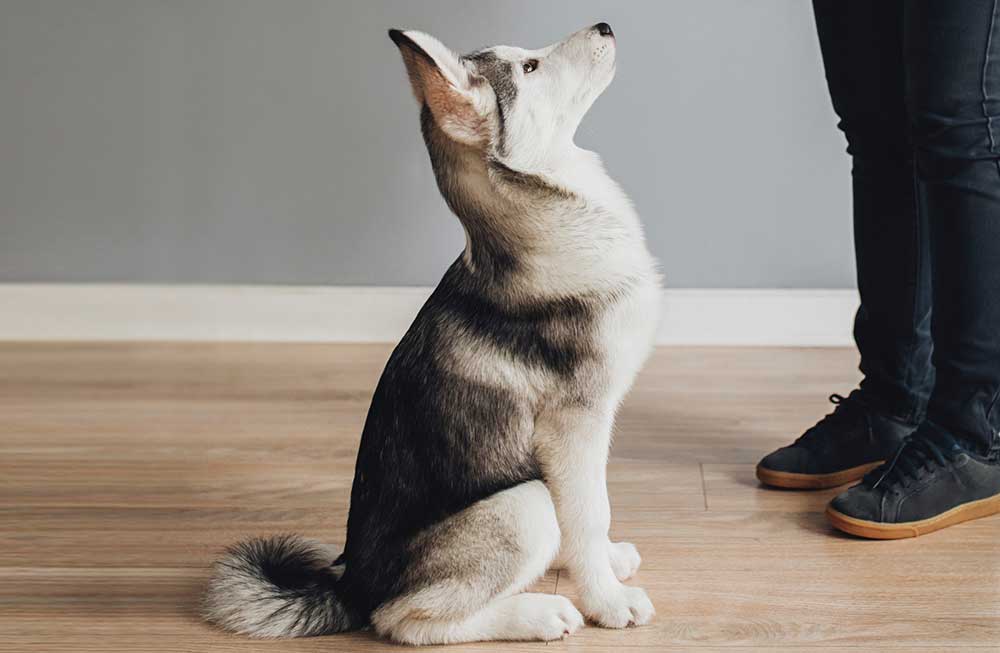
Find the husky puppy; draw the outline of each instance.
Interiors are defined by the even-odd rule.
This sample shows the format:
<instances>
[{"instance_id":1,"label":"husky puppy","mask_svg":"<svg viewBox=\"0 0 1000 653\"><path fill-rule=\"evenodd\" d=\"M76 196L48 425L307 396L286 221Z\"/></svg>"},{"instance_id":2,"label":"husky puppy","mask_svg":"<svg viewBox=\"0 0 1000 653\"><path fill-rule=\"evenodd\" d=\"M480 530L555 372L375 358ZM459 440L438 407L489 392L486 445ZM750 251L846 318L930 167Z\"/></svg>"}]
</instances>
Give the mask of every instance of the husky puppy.
<instances>
[{"instance_id":1,"label":"husky puppy","mask_svg":"<svg viewBox=\"0 0 1000 653\"><path fill-rule=\"evenodd\" d=\"M641 559L632 544L609 542L610 509L606 486L606 466L615 411L651 348L660 302L659 277L634 209L594 153L578 148L572 141L579 122L615 73L616 41L610 27L603 22L537 51L499 45L460 57L426 33L392 30L388 34L399 48L420 110L421 126L440 191L466 231L467 243L390 357L374 394L358 452L344 552L335 559L322 545L292 536L252 540L232 547L215 568L205 600L205 617L227 629L260 637L319 635L370 626L380 635L402 643L430 644L493 640L553 640L580 629L584 615L600 626L615 628L647 623L655 612L644 590L621 583L636 571ZM566 569L578 588L579 610L563 596L522 592L555 565Z\"/></svg>"}]
</instances>

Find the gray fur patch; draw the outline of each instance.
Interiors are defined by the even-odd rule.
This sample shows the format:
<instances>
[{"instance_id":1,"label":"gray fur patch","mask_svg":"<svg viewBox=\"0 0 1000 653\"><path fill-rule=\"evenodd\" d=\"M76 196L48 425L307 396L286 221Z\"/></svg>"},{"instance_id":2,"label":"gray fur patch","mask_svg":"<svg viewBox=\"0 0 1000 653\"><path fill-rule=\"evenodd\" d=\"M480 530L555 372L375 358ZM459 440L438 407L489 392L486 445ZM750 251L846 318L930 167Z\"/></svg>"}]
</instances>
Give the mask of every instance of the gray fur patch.
<instances>
[{"instance_id":1,"label":"gray fur patch","mask_svg":"<svg viewBox=\"0 0 1000 653\"><path fill-rule=\"evenodd\" d=\"M497 98L498 107L499 137L497 148L502 154L506 154L506 116L510 111L517 96L518 90L514 78L513 66L511 62L501 59L492 51L488 50L468 55L465 59L474 63L477 72L489 82Z\"/></svg>"}]
</instances>

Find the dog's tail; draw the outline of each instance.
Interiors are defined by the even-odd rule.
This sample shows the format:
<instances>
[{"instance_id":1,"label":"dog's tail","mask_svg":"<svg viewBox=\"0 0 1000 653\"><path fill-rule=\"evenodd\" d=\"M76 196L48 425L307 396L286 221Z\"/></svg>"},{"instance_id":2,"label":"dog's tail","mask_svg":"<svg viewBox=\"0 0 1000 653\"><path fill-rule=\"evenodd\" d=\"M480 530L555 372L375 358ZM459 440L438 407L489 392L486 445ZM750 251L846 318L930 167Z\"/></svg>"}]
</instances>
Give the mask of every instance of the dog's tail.
<instances>
[{"instance_id":1,"label":"dog's tail","mask_svg":"<svg viewBox=\"0 0 1000 653\"><path fill-rule=\"evenodd\" d=\"M338 594L338 581L345 569L334 561L321 544L290 535L251 539L232 546L215 565L203 602L203 616L209 621L227 630L261 638L296 637L324 635L362 627L362 623L344 604Z\"/></svg>"}]
</instances>

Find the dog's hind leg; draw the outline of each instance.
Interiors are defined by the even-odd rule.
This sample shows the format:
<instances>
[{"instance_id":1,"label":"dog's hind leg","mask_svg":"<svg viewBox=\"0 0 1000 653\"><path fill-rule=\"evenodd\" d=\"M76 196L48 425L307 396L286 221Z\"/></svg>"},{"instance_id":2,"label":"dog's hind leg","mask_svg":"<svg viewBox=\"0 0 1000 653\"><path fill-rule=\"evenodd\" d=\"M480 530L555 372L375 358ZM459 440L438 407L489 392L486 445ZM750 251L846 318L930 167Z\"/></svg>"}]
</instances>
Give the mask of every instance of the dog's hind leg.
<instances>
[{"instance_id":1,"label":"dog's hind leg","mask_svg":"<svg viewBox=\"0 0 1000 653\"><path fill-rule=\"evenodd\" d=\"M541 576L559 549L559 528L549 491L541 481L530 481L497 493L438 523L416 537L408 548L413 561L405 573L403 593L379 607L371 616L376 632L398 642L412 644L439 644L491 640L549 640L561 638L582 626L583 618L569 600L557 595L519 593Z\"/></svg>"}]
</instances>

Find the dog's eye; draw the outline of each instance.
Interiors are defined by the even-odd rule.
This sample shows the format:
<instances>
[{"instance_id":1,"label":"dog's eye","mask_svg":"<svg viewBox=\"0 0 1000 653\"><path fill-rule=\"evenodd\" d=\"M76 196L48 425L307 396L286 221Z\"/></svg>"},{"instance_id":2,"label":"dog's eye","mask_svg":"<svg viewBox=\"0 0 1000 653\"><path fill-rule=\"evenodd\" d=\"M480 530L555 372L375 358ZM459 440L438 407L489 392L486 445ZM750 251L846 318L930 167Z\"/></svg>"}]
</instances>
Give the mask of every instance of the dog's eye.
<instances>
[{"instance_id":1,"label":"dog's eye","mask_svg":"<svg viewBox=\"0 0 1000 653\"><path fill-rule=\"evenodd\" d=\"M532 59L523 63L523 72L526 74L533 72L537 69L538 65L538 59Z\"/></svg>"}]
</instances>

